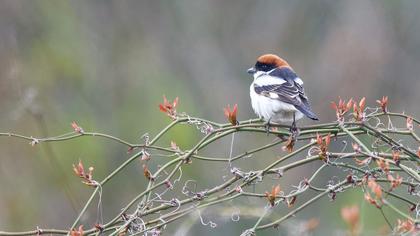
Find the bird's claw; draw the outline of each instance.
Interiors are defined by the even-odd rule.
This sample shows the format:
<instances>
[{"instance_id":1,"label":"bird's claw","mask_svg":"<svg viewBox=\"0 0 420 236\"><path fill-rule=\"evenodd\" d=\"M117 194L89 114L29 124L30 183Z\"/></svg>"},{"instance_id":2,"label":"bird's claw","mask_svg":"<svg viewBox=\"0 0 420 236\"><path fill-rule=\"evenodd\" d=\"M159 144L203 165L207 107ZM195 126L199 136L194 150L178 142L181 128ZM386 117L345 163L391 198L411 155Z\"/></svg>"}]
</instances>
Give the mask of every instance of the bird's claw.
<instances>
[{"instance_id":1,"label":"bird's claw","mask_svg":"<svg viewBox=\"0 0 420 236\"><path fill-rule=\"evenodd\" d=\"M267 121L265 124L265 130L268 137L269 135L269 134L271 126L270 121Z\"/></svg>"},{"instance_id":2,"label":"bird's claw","mask_svg":"<svg viewBox=\"0 0 420 236\"><path fill-rule=\"evenodd\" d=\"M293 123L289 130L291 134L294 139L299 135L300 131L297 127L295 122L293 122Z\"/></svg>"}]
</instances>

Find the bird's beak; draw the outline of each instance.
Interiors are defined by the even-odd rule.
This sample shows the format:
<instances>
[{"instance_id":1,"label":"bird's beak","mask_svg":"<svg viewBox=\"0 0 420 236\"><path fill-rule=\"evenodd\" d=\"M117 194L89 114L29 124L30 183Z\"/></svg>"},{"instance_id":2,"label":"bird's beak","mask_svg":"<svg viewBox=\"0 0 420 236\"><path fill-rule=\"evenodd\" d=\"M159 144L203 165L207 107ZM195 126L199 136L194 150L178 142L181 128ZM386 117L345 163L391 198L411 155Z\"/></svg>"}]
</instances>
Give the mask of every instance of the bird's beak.
<instances>
[{"instance_id":1,"label":"bird's beak","mask_svg":"<svg viewBox=\"0 0 420 236\"><path fill-rule=\"evenodd\" d=\"M247 73L252 74L254 74L256 71L254 67L252 67L248 69L247 72Z\"/></svg>"}]
</instances>

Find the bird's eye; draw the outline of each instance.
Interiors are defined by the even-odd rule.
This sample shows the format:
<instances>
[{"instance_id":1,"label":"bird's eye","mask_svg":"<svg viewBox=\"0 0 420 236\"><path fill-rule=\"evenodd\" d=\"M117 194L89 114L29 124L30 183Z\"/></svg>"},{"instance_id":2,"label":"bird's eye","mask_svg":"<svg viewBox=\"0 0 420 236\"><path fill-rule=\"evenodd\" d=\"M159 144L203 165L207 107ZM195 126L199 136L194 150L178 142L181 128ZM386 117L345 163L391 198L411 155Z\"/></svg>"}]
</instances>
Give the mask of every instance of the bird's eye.
<instances>
[{"instance_id":1,"label":"bird's eye","mask_svg":"<svg viewBox=\"0 0 420 236\"><path fill-rule=\"evenodd\" d=\"M271 68L272 70L272 66L268 64L257 62L255 66L256 69L262 71L266 72L270 70Z\"/></svg>"}]
</instances>

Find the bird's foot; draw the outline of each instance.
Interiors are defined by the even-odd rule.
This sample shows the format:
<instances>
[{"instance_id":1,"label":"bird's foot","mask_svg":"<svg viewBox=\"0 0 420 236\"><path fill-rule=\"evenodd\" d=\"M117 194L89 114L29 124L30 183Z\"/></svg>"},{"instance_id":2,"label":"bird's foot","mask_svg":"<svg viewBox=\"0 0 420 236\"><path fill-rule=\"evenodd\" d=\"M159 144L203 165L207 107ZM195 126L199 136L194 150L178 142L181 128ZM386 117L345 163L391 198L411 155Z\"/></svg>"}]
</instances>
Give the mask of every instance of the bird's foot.
<instances>
[{"instance_id":1,"label":"bird's foot","mask_svg":"<svg viewBox=\"0 0 420 236\"><path fill-rule=\"evenodd\" d=\"M297 127L295 122L293 122L292 125L289 130L291 134L291 136L295 139L296 139L300 132L300 131Z\"/></svg>"},{"instance_id":2,"label":"bird's foot","mask_svg":"<svg viewBox=\"0 0 420 236\"><path fill-rule=\"evenodd\" d=\"M268 137L269 135L269 134L271 126L270 120L266 122L265 125L265 130Z\"/></svg>"}]
</instances>

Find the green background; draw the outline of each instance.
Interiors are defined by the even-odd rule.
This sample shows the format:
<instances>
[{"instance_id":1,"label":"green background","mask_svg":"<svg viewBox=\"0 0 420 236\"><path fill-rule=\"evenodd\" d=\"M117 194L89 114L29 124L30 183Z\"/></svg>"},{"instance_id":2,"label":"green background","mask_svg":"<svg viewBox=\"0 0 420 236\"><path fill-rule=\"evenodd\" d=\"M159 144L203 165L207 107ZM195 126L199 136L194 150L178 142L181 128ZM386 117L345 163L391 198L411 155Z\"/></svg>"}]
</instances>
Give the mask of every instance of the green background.
<instances>
[{"instance_id":1,"label":"green background","mask_svg":"<svg viewBox=\"0 0 420 236\"><path fill-rule=\"evenodd\" d=\"M224 123L223 106L238 103L238 120L255 118L250 105L249 87L252 80L246 71L261 53L275 53L285 57L305 83L305 89L321 122L334 121L335 115L328 104L339 97L358 99L365 96L370 106L374 106L375 100L384 95L389 95L391 110L419 115L420 85L419 75L420 69L420 1L330 1L326 0L262 1L245 0L225 1L186 0L174 1L25 1L3 0L0 5L0 132L14 132L36 137L52 136L72 131L70 124L74 120L86 130L108 133L136 143L142 142L141 136L146 133L154 135L171 121L157 109L163 94L171 100L178 95L180 102L178 111ZM2 137L0 141L0 230L15 231L32 230L39 226L43 228L68 228L91 193L91 189L81 184L79 179L73 175L72 165L80 159L88 166L95 166L94 177L100 180L128 158L127 147L99 138L83 137L72 141L44 144L33 147L26 141ZM255 209L262 209L266 200L244 199L202 212L204 219L216 222L219 226L214 229L201 225L196 214L177 222L165 235L182 235L185 229L189 235L238 235L256 222ZM293 228L302 221L314 217L321 219L320 227L315 231L316 235L343 233L346 225L340 219L340 208L345 205L362 204L361 192L356 190L339 196L335 203L325 199L307 209L278 230L267 230L258 235L280 235L293 234ZM146 185L140 162L134 163L110 182L103 190L103 206L105 222L113 216ZM184 178L197 180L203 189L221 181L221 176L226 174L225 165L195 161L194 166L184 168ZM183 149L189 149L200 136L198 131L182 126L171 132L159 143L167 147L172 139ZM235 153L272 141L273 137L250 134L236 137ZM279 146L240 165L245 170L262 166L283 153ZM366 204L364 228L368 232L377 232L385 223L374 208ZM279 181L284 189L308 176L320 163L316 163L304 169L292 171ZM228 156L230 137L205 151L218 156ZM241 221L232 223L229 211L237 206L249 206L251 210L242 209ZM85 229L94 222L96 211L94 206L84 218ZM149 164L152 171L156 169L156 164L165 162L164 158L157 158ZM336 172L325 172L319 183L325 183ZM271 216L283 214L280 209ZM299 124L314 123L306 120Z\"/></svg>"}]
</instances>

